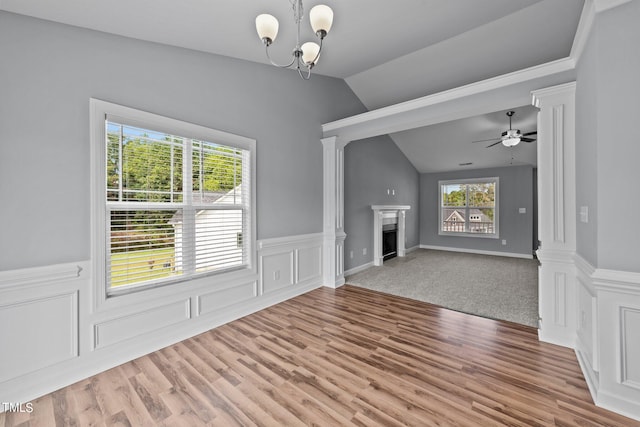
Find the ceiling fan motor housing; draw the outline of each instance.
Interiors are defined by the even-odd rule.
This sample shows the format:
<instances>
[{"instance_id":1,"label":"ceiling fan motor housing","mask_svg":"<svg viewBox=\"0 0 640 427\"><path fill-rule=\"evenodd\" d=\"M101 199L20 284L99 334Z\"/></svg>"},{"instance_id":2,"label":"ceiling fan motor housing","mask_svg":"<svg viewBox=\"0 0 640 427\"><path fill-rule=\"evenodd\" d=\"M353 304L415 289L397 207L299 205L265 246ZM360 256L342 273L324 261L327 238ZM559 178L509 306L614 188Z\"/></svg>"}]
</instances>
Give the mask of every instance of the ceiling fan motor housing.
<instances>
[{"instance_id":1,"label":"ceiling fan motor housing","mask_svg":"<svg viewBox=\"0 0 640 427\"><path fill-rule=\"evenodd\" d=\"M502 139L510 138L514 138L519 137L522 135L519 129L509 129L509 130L502 132Z\"/></svg>"}]
</instances>

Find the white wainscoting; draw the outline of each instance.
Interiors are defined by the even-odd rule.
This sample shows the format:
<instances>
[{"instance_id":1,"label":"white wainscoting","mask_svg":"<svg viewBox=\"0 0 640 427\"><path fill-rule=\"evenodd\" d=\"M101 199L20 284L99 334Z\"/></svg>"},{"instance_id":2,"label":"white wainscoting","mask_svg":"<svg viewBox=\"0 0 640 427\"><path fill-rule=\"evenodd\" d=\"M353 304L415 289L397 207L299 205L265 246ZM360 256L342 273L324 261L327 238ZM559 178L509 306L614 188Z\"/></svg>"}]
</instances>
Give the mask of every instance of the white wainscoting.
<instances>
[{"instance_id":1,"label":"white wainscoting","mask_svg":"<svg viewBox=\"0 0 640 427\"><path fill-rule=\"evenodd\" d=\"M92 303L91 262L87 261L0 273L0 343L0 402L26 402L110 368L311 290L322 286L322 255L323 233L261 240L257 242L257 269L246 273L207 277L166 287L144 291L145 297L142 301L123 300L123 305L111 304L107 309L95 310Z\"/></svg>"},{"instance_id":2,"label":"white wainscoting","mask_svg":"<svg viewBox=\"0 0 640 427\"><path fill-rule=\"evenodd\" d=\"M297 236L293 238L279 238L263 240L259 242L261 290L262 294L269 294L281 289L301 286L312 283L320 283L322 279L322 257L323 233Z\"/></svg>"},{"instance_id":3,"label":"white wainscoting","mask_svg":"<svg viewBox=\"0 0 640 427\"><path fill-rule=\"evenodd\" d=\"M28 297L11 301L2 298L3 302L0 306L0 323L2 330L2 351L0 351L0 383L77 357L78 353L78 290L71 290L61 293L57 290L52 292L44 288L40 297ZM17 348L21 351L10 351Z\"/></svg>"},{"instance_id":4,"label":"white wainscoting","mask_svg":"<svg viewBox=\"0 0 640 427\"><path fill-rule=\"evenodd\" d=\"M640 273L597 269L577 254L575 260L577 275L577 335L575 351L595 403L600 406L640 421Z\"/></svg>"}]
</instances>

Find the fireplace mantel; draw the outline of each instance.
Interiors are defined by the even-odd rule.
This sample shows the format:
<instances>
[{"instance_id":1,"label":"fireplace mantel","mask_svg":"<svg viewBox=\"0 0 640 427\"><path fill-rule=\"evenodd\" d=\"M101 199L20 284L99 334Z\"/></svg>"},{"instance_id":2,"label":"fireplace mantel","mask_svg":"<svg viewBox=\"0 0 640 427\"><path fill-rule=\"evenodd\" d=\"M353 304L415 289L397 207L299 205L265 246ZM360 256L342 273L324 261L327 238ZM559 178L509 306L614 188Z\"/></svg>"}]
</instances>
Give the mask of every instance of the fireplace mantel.
<instances>
[{"instance_id":1,"label":"fireplace mantel","mask_svg":"<svg viewBox=\"0 0 640 427\"><path fill-rule=\"evenodd\" d=\"M383 264L382 235L382 231L385 220L391 219L393 223L397 222L397 257L403 257L406 255L405 242L405 211L410 209L410 205L372 205L371 207L374 213L374 265L379 266Z\"/></svg>"}]
</instances>

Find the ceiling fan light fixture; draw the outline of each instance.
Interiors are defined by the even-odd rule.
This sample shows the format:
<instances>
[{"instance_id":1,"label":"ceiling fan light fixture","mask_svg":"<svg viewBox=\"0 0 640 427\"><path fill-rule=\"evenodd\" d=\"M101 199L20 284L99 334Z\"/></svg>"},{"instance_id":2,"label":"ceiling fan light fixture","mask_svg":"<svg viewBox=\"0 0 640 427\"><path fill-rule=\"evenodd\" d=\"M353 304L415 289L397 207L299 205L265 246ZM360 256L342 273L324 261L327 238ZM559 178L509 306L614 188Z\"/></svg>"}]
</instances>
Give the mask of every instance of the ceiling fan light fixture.
<instances>
[{"instance_id":1,"label":"ceiling fan light fixture","mask_svg":"<svg viewBox=\"0 0 640 427\"><path fill-rule=\"evenodd\" d=\"M520 137L516 137L508 136L502 139L502 144L507 147L512 147L520 143L521 139Z\"/></svg>"}]
</instances>

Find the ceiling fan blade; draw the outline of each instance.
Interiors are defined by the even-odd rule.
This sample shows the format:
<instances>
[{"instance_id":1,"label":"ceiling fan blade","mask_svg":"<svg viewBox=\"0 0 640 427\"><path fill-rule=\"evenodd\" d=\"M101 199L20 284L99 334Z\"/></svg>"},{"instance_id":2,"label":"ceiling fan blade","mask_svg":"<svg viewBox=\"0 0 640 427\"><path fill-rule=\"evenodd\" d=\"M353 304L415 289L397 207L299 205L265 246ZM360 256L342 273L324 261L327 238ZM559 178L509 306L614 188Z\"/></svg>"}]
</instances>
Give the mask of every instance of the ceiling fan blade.
<instances>
[{"instance_id":1,"label":"ceiling fan blade","mask_svg":"<svg viewBox=\"0 0 640 427\"><path fill-rule=\"evenodd\" d=\"M489 138L491 139L479 140L472 141L472 143L484 142L491 141L495 141L496 138Z\"/></svg>"},{"instance_id":2,"label":"ceiling fan blade","mask_svg":"<svg viewBox=\"0 0 640 427\"><path fill-rule=\"evenodd\" d=\"M489 148L501 143L502 141L500 140L496 142L492 144L491 144L485 148Z\"/></svg>"},{"instance_id":3,"label":"ceiling fan blade","mask_svg":"<svg viewBox=\"0 0 640 427\"><path fill-rule=\"evenodd\" d=\"M529 143L536 141L537 140L532 138L520 137L521 141Z\"/></svg>"},{"instance_id":4,"label":"ceiling fan blade","mask_svg":"<svg viewBox=\"0 0 640 427\"><path fill-rule=\"evenodd\" d=\"M537 131L533 131L531 132L523 133L522 136L536 135L537 133Z\"/></svg>"}]
</instances>

